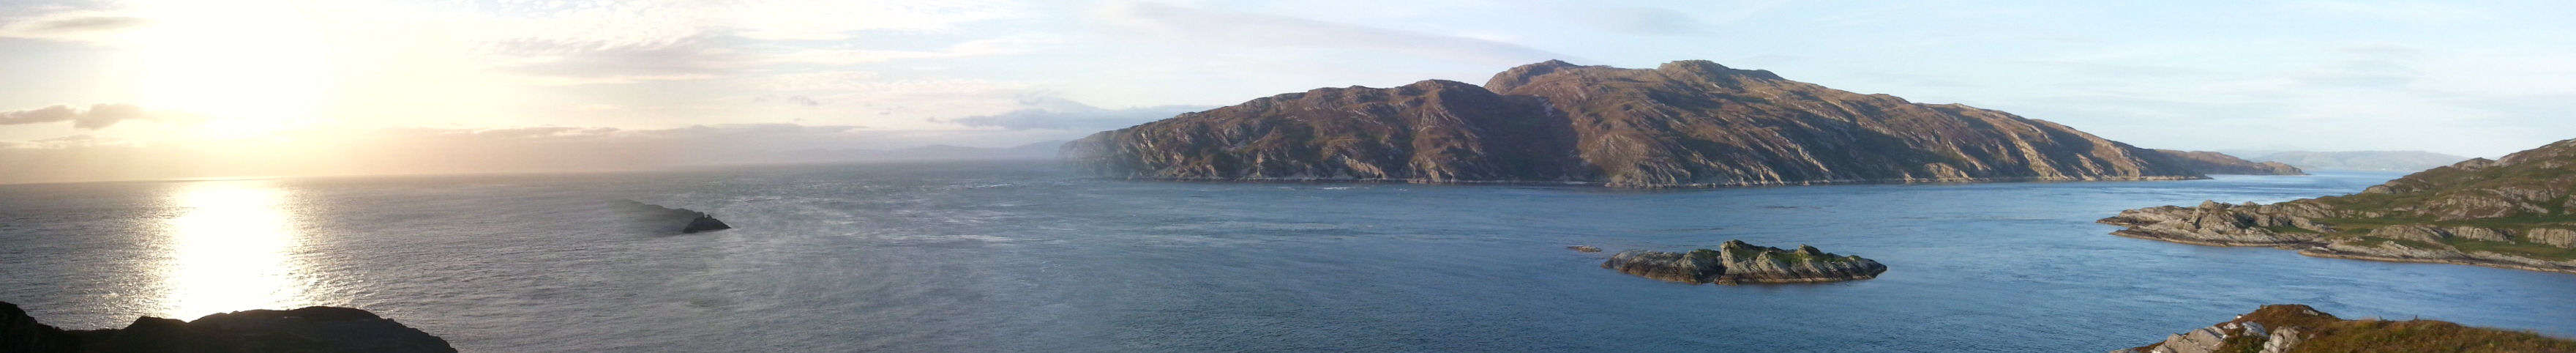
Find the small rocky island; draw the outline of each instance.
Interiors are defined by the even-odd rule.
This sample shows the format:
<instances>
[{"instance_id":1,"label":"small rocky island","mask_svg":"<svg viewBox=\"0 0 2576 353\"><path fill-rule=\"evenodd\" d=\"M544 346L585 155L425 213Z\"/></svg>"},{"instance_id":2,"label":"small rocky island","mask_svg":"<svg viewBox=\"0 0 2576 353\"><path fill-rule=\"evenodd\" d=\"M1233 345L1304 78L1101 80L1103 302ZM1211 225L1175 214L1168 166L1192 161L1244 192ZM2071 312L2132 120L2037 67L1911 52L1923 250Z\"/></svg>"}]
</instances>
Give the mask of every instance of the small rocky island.
<instances>
[{"instance_id":1,"label":"small rocky island","mask_svg":"<svg viewBox=\"0 0 2576 353\"><path fill-rule=\"evenodd\" d=\"M2576 341L2548 337L2532 333L2462 326L2454 323L2431 320L2345 320L2304 305L2265 305L2252 312L2218 324L2168 336L2164 341L2139 347L2110 351L2114 353L2315 352L2576 352Z\"/></svg>"},{"instance_id":2,"label":"small rocky island","mask_svg":"<svg viewBox=\"0 0 2576 353\"><path fill-rule=\"evenodd\" d=\"M1553 60L1511 68L1480 85L1433 79L1391 88L1343 87L1282 94L1092 135L1063 145L1062 154L1074 166L1108 178L1168 180L1263 181L1383 181L1429 183L1563 183L1645 188L1860 183L2202 179L2212 173L2299 174L2288 165L2254 163L2212 152L2159 151L2131 146L2054 123L1966 105L1917 103L1886 94L1862 94L1786 79L1769 71L1737 69L1702 60L1676 61L1649 69L1584 66Z\"/></svg>"},{"instance_id":3,"label":"small rocky island","mask_svg":"<svg viewBox=\"0 0 2576 353\"><path fill-rule=\"evenodd\" d=\"M1736 239L1721 244L1717 249L1700 249L1682 253L1642 250L1629 250L1615 254L1602 264L1603 268L1654 279L1695 284L1795 283L1828 282L1869 279L1886 271L1887 267L1875 261L1855 256L1843 256L1822 252L1814 247L1802 245L1795 250L1756 246Z\"/></svg>"},{"instance_id":4,"label":"small rocky island","mask_svg":"<svg viewBox=\"0 0 2576 353\"><path fill-rule=\"evenodd\" d=\"M254 310L214 314L190 321L142 316L123 329L64 330L40 323L14 304L0 301L0 352L58 353L91 352L457 352L445 340L360 309L315 306L291 310Z\"/></svg>"},{"instance_id":5,"label":"small rocky island","mask_svg":"<svg viewBox=\"0 0 2576 353\"><path fill-rule=\"evenodd\" d=\"M2406 176L2352 195L2311 198L2265 205L2205 202L2195 207L2166 206L2128 210L2098 222L2127 227L2114 235L2192 244L2220 246L2264 246L2293 249L2310 256L2408 262L2448 263L2542 271L2576 273L2576 198L2576 140L2567 140L2493 160L2475 159Z\"/></svg>"},{"instance_id":6,"label":"small rocky island","mask_svg":"<svg viewBox=\"0 0 2576 353\"><path fill-rule=\"evenodd\" d=\"M675 229L681 234L687 234L719 230L730 229L730 226L706 213L686 209L665 207L632 200L619 200L617 207L628 216L634 219L648 230L667 231L662 229Z\"/></svg>"}]
</instances>

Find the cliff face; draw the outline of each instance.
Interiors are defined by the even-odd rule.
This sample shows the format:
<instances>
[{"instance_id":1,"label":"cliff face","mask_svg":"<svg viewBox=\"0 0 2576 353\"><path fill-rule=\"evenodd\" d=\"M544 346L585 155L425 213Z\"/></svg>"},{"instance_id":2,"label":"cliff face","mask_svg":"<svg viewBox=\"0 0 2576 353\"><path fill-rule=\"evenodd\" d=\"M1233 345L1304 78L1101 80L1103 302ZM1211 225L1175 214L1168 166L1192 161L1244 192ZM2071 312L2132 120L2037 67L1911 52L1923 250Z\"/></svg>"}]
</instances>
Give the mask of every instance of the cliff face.
<instances>
[{"instance_id":1,"label":"cliff face","mask_svg":"<svg viewBox=\"0 0 2576 353\"><path fill-rule=\"evenodd\" d=\"M2380 320L2345 320L2304 305L2265 305L2255 311L2215 325L2168 336L2164 341L2140 347L2110 351L2114 353L2309 352L2346 352L2369 351L2398 352L2556 352L2576 351L2576 341L2555 339L2530 333L2463 326L2448 322L2429 320L2390 321Z\"/></svg>"},{"instance_id":2,"label":"cliff face","mask_svg":"<svg viewBox=\"0 0 2576 353\"><path fill-rule=\"evenodd\" d=\"M1548 61L1501 72L1482 87L1447 81L1430 81L1386 89L1351 87L1287 94L1094 135L1067 144L1062 152L1077 165L1109 178L1211 180L1381 180L1423 182L1583 182L1619 187L1686 187L1877 182L2039 180L2152 180L2201 178L2201 174L2154 157L2151 152L2050 123L1968 106L1916 104L1888 95L1863 95L1785 79L1766 71L1730 69L1707 61L1680 61L1654 69L1626 69Z\"/></svg>"},{"instance_id":3,"label":"cliff face","mask_svg":"<svg viewBox=\"0 0 2576 353\"><path fill-rule=\"evenodd\" d=\"M38 323L13 304L0 301L0 351L17 352L456 352L442 339L359 309L317 306L291 310L254 310L208 315L193 322L143 316L123 329L80 330L66 331Z\"/></svg>"},{"instance_id":4,"label":"cliff face","mask_svg":"<svg viewBox=\"0 0 2576 353\"><path fill-rule=\"evenodd\" d=\"M2128 210L2100 222L2128 227L2112 234L2203 245L2282 247L2313 256L2395 261L2446 263L2576 273L2576 212L2576 199L2576 140L2568 140L2494 160L2476 159L2417 173L2370 188L2359 194L2305 199L2266 205L2206 202L2197 207L2168 206Z\"/></svg>"},{"instance_id":5,"label":"cliff face","mask_svg":"<svg viewBox=\"0 0 2576 353\"><path fill-rule=\"evenodd\" d=\"M1875 261L1855 256L1843 256L1822 252L1813 247L1801 246L1796 250L1756 246L1740 241L1729 241L1714 249L1700 249L1684 253L1637 250L1622 251L1605 261L1602 267L1634 275L1661 280L1696 284L1717 283L1724 284L1825 282L1870 279L1885 271L1887 267Z\"/></svg>"},{"instance_id":6,"label":"cliff face","mask_svg":"<svg viewBox=\"0 0 2576 353\"><path fill-rule=\"evenodd\" d=\"M2255 162L2218 152L2152 149L2153 154L2163 162L2206 174L2275 175L2306 175L2303 170L2288 164L2277 162Z\"/></svg>"}]
</instances>

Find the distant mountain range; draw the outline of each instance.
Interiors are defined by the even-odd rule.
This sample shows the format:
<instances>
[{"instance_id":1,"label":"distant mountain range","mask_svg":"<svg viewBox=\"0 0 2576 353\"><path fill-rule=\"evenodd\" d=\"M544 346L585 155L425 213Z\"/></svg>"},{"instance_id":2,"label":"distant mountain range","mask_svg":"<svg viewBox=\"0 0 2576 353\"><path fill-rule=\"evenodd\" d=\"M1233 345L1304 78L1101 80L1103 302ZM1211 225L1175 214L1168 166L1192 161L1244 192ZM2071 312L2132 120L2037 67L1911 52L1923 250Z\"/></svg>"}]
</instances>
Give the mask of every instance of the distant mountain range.
<instances>
[{"instance_id":1,"label":"distant mountain range","mask_svg":"<svg viewBox=\"0 0 2576 353\"><path fill-rule=\"evenodd\" d=\"M1709 61L1675 61L1653 69L1630 69L1550 61L1520 66L1495 75L1484 86L1435 79L1392 88L1346 87L1283 94L1093 135L1065 145L1065 155L1084 169L1112 178L1191 180L1368 180L1437 183L1509 182L1582 183L1641 188L1894 182L2199 179L2212 172L2295 173L2295 168L2261 165L2214 153L2167 153L2130 146L2050 122L1957 104L1922 104L1883 94L1861 94L1785 79L1768 71L1732 69Z\"/></svg>"},{"instance_id":2,"label":"distant mountain range","mask_svg":"<svg viewBox=\"0 0 2576 353\"><path fill-rule=\"evenodd\" d=\"M2278 162L2307 169L2326 170L2409 171L2415 171L2453 164L2471 158L2424 151L2353 151L2331 152L2293 151L2231 152L2248 160Z\"/></svg>"},{"instance_id":3,"label":"distant mountain range","mask_svg":"<svg viewBox=\"0 0 2576 353\"><path fill-rule=\"evenodd\" d=\"M775 156L783 162L853 162L898 161L969 160L1051 160L1057 158L1058 150L1066 141L1048 141L1003 148L974 147L947 145L934 145L894 149L810 149L787 151Z\"/></svg>"}]
</instances>

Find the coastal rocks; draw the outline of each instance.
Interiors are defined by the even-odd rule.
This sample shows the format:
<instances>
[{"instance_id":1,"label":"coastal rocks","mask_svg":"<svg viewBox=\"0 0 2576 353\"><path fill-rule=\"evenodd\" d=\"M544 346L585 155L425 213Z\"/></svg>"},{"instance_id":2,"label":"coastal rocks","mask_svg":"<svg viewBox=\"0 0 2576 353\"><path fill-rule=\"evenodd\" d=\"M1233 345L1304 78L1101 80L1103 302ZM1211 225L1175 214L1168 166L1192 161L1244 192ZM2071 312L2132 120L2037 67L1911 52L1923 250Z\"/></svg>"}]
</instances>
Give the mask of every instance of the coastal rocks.
<instances>
[{"instance_id":1,"label":"coastal rocks","mask_svg":"<svg viewBox=\"0 0 2576 353\"><path fill-rule=\"evenodd\" d=\"M2072 180L2168 180L2205 178L2152 152L2048 122L1956 104L1921 104L1882 94L1861 94L1785 79L1768 71L1731 69L1710 61L1676 61L1653 69L1628 69L1550 61L1517 67L1494 76L1483 86L1435 79L1391 88L1347 87L1283 94L1093 135L1064 145L1062 154L1078 168L1109 178L1177 180L1320 180L1449 183L1511 182L1596 184L1614 187L1656 188L1853 183Z\"/></svg>"},{"instance_id":2,"label":"coastal rocks","mask_svg":"<svg viewBox=\"0 0 2576 353\"><path fill-rule=\"evenodd\" d=\"M2183 353L2250 352L2276 353L2299 351L2330 352L2368 351L2411 352L2445 352L2468 351L2499 352L2558 352L2576 350L2576 341L2551 338L2530 333L2461 326L2453 323L2429 320L2390 321L2373 319L2345 320L2304 305L2284 304L2265 306L2225 322L2168 336L2163 341L2139 347L2109 351L2113 353Z\"/></svg>"},{"instance_id":3,"label":"coastal rocks","mask_svg":"<svg viewBox=\"0 0 2576 353\"><path fill-rule=\"evenodd\" d=\"M456 352L445 340L358 309L319 306L290 310L254 310L208 315L193 322L143 316L123 329L64 331L37 323L12 304L0 302L0 351L19 352Z\"/></svg>"},{"instance_id":4,"label":"coastal rocks","mask_svg":"<svg viewBox=\"0 0 2576 353\"><path fill-rule=\"evenodd\" d=\"M2196 207L2165 206L2127 210L2098 222L2126 227L2114 235L2201 245L2230 246L2267 246L2296 250L2308 256L2388 261L2462 264L2576 274L2576 208L2576 140L2567 140L2494 160L2476 159L2409 175L2352 195L2323 197L2262 205L2206 202Z\"/></svg>"},{"instance_id":5,"label":"coastal rocks","mask_svg":"<svg viewBox=\"0 0 2576 353\"><path fill-rule=\"evenodd\" d=\"M1630 250L1615 254L1602 264L1603 268L1654 279L1695 284L1790 283L1846 281L1874 278L1888 269L1876 261L1854 256L1843 256L1822 252L1815 248L1803 245L1795 250L1756 246L1737 240L1724 243L1716 249L1700 249L1682 253L1641 250Z\"/></svg>"},{"instance_id":6,"label":"coastal rocks","mask_svg":"<svg viewBox=\"0 0 2576 353\"><path fill-rule=\"evenodd\" d=\"M1575 246L1568 246L1567 248L1578 252L1591 253L1599 252L1603 251L1600 248L1586 245L1577 245Z\"/></svg>"},{"instance_id":7,"label":"coastal rocks","mask_svg":"<svg viewBox=\"0 0 2576 353\"><path fill-rule=\"evenodd\" d=\"M730 226L706 213L686 209L672 208L630 200L620 200L616 207L646 231L661 232L676 230L681 234L687 234L719 230L730 229Z\"/></svg>"},{"instance_id":8,"label":"coastal rocks","mask_svg":"<svg viewBox=\"0 0 2576 353\"><path fill-rule=\"evenodd\" d=\"M2278 162L2255 162L2218 152L2153 149L2153 156L2164 162L2205 174L2274 175L2307 175L2304 171L2291 165Z\"/></svg>"}]
</instances>

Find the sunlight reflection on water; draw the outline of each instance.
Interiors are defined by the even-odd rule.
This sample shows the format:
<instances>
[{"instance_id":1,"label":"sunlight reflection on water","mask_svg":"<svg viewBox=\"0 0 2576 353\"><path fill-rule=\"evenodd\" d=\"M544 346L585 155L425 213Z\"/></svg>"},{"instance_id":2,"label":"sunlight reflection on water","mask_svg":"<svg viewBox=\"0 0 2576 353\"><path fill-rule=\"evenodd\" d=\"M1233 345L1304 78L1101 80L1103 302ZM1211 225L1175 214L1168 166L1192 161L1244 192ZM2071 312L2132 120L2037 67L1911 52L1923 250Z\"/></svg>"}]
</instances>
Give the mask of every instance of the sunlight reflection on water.
<instances>
[{"instance_id":1,"label":"sunlight reflection on water","mask_svg":"<svg viewBox=\"0 0 2576 353\"><path fill-rule=\"evenodd\" d=\"M302 268L289 256L300 246L301 236L295 226L295 218L287 207L288 191L266 180L192 182L171 194L169 201L180 214L165 221L163 245L167 255L160 270L164 290L158 315L188 321L208 314L253 309L288 309L287 305L306 302L306 288L293 277Z\"/></svg>"}]
</instances>

